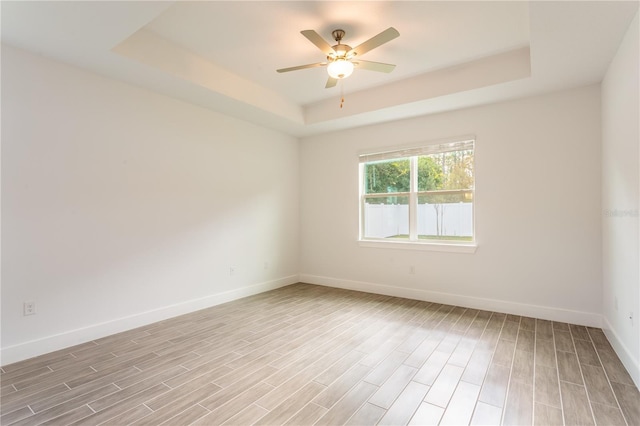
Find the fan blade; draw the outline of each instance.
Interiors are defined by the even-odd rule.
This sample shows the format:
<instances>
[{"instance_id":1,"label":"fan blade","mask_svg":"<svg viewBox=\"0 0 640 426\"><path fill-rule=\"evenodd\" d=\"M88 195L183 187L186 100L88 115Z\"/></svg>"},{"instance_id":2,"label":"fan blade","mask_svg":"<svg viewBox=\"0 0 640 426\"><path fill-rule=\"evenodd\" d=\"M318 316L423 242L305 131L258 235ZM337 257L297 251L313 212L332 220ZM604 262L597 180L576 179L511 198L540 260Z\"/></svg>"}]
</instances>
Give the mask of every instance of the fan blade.
<instances>
[{"instance_id":1,"label":"fan blade","mask_svg":"<svg viewBox=\"0 0 640 426\"><path fill-rule=\"evenodd\" d=\"M369 70L379 72L389 73L393 71L396 65L392 64L360 60L353 61L355 67L361 69Z\"/></svg>"},{"instance_id":2,"label":"fan blade","mask_svg":"<svg viewBox=\"0 0 640 426\"><path fill-rule=\"evenodd\" d=\"M331 77L329 77L326 84L325 88L330 88L335 87L338 81L339 80Z\"/></svg>"},{"instance_id":3,"label":"fan blade","mask_svg":"<svg viewBox=\"0 0 640 426\"><path fill-rule=\"evenodd\" d=\"M356 55L360 56L369 51L373 49L398 37L399 33L395 28L391 27L386 30L382 32L361 44L353 49L353 51Z\"/></svg>"},{"instance_id":4,"label":"fan blade","mask_svg":"<svg viewBox=\"0 0 640 426\"><path fill-rule=\"evenodd\" d=\"M300 32L304 36L321 50L327 56L331 55L335 55L335 52L331 46L331 45L326 42L316 31L312 30L304 30Z\"/></svg>"},{"instance_id":5,"label":"fan blade","mask_svg":"<svg viewBox=\"0 0 640 426\"><path fill-rule=\"evenodd\" d=\"M292 71L304 69L326 66L328 64L325 62L320 62L322 63L318 63L303 65L292 67L275 70L279 73L289 72Z\"/></svg>"}]
</instances>

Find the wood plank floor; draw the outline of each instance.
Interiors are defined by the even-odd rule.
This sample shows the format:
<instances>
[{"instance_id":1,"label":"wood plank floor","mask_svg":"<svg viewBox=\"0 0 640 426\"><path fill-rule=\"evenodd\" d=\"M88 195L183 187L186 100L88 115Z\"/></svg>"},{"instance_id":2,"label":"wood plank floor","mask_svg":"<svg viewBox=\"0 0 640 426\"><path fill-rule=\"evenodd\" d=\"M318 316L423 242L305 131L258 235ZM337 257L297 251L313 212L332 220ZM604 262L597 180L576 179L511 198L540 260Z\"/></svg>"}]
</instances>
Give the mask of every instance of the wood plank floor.
<instances>
[{"instance_id":1,"label":"wood plank floor","mask_svg":"<svg viewBox=\"0 0 640 426\"><path fill-rule=\"evenodd\" d=\"M439 304L301 284L297 284L2 367L1 376L1 425L126 425L219 425L224 424L247 425L366 425L441 424L640 425L640 394L600 329Z\"/></svg>"}]
</instances>

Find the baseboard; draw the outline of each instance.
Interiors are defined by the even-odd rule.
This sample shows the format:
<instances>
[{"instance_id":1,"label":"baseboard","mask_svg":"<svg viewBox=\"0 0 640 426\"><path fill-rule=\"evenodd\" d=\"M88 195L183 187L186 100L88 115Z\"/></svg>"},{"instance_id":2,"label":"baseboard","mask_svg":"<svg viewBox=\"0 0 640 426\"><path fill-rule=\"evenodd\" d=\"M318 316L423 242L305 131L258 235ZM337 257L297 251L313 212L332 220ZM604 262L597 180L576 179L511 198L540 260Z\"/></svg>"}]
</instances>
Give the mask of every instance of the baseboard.
<instances>
[{"instance_id":1,"label":"baseboard","mask_svg":"<svg viewBox=\"0 0 640 426\"><path fill-rule=\"evenodd\" d=\"M292 275L278 279L252 285L191 300L126 317L118 318L113 320L23 343L1 349L0 354L1 365L6 365L68 347L139 327L170 318L199 310L296 283L300 280L298 275Z\"/></svg>"},{"instance_id":2,"label":"baseboard","mask_svg":"<svg viewBox=\"0 0 640 426\"><path fill-rule=\"evenodd\" d=\"M601 328L602 326L602 318L601 314L549 307L505 301L501 300L473 297L456 294L431 291L422 289L391 286L366 282L349 280L306 274L300 274L299 278L301 282L358 291L433 302L518 315Z\"/></svg>"},{"instance_id":3,"label":"baseboard","mask_svg":"<svg viewBox=\"0 0 640 426\"><path fill-rule=\"evenodd\" d=\"M606 317L603 317L603 330L606 336L616 353L631 376L636 385L640 390L640 360L635 358L634 357L628 348L619 337L611 325Z\"/></svg>"}]
</instances>

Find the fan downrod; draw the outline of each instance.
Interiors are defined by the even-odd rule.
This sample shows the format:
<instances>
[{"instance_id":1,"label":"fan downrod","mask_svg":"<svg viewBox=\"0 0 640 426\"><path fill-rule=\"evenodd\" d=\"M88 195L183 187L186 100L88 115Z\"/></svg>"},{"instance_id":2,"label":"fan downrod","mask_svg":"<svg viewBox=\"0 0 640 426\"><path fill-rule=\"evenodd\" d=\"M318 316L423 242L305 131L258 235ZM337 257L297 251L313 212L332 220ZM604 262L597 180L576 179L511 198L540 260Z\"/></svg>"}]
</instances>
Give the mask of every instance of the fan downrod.
<instances>
[{"instance_id":1,"label":"fan downrod","mask_svg":"<svg viewBox=\"0 0 640 426\"><path fill-rule=\"evenodd\" d=\"M341 29L337 29L331 32L332 36L339 45L342 39L345 35L345 31Z\"/></svg>"}]
</instances>

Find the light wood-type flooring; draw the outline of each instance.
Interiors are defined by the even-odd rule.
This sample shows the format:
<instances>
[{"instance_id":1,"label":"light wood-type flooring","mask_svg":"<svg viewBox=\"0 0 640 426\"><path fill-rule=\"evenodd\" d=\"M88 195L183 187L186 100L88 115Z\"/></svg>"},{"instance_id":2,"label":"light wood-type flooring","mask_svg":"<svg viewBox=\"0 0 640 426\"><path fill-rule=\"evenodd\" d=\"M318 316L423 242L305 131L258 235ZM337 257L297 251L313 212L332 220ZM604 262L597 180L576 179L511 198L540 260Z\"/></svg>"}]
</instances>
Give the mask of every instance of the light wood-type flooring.
<instances>
[{"instance_id":1,"label":"light wood-type flooring","mask_svg":"<svg viewBox=\"0 0 640 426\"><path fill-rule=\"evenodd\" d=\"M297 284L132 330L3 367L1 378L1 425L101 425L220 425L312 425L495 424L586 425L640 425L640 394L600 329L406 299L301 284Z\"/></svg>"}]
</instances>

